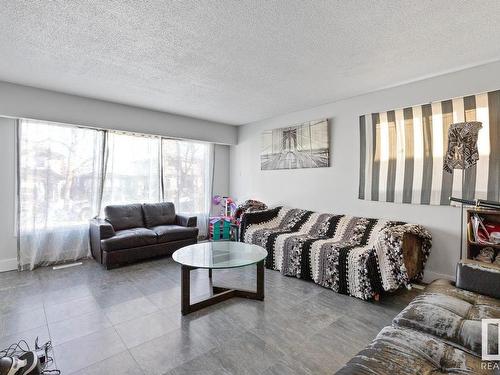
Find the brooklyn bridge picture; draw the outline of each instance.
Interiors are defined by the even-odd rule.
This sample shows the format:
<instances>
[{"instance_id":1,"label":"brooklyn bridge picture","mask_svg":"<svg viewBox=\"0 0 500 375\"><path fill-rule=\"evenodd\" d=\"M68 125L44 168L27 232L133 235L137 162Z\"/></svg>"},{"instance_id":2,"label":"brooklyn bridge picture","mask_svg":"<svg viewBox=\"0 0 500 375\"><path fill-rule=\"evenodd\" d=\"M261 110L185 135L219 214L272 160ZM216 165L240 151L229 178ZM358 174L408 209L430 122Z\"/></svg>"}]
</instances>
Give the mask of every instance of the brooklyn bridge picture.
<instances>
[{"instance_id":1,"label":"brooklyn bridge picture","mask_svg":"<svg viewBox=\"0 0 500 375\"><path fill-rule=\"evenodd\" d=\"M316 168L329 166L329 144L328 121L325 119L307 122L288 127L276 129L267 130L262 133L261 164L261 170L291 169L304 168Z\"/></svg>"}]
</instances>

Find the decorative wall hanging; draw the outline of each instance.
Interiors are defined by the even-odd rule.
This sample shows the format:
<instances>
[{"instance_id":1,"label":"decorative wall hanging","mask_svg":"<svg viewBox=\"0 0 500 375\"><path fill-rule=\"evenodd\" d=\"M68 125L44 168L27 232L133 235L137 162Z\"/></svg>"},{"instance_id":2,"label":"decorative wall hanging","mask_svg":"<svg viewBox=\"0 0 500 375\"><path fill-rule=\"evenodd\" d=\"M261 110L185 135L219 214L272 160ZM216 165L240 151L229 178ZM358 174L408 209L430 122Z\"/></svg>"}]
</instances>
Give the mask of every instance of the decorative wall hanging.
<instances>
[{"instance_id":1,"label":"decorative wall hanging","mask_svg":"<svg viewBox=\"0 0 500 375\"><path fill-rule=\"evenodd\" d=\"M453 196L468 199L486 199L496 201L500 201L500 90L391 111L360 116L360 162L359 199L389 202L440 205L450 205L449 197ZM449 127L454 123L479 121L483 126L477 132L478 163L466 169L444 168L447 155ZM465 180L462 188L462 172Z\"/></svg>"},{"instance_id":2,"label":"decorative wall hanging","mask_svg":"<svg viewBox=\"0 0 500 375\"><path fill-rule=\"evenodd\" d=\"M329 166L329 144L328 121L324 119L322 120L310 121L288 127L263 131L262 135L261 154L261 170L293 169L302 168L316 168Z\"/></svg>"}]
</instances>

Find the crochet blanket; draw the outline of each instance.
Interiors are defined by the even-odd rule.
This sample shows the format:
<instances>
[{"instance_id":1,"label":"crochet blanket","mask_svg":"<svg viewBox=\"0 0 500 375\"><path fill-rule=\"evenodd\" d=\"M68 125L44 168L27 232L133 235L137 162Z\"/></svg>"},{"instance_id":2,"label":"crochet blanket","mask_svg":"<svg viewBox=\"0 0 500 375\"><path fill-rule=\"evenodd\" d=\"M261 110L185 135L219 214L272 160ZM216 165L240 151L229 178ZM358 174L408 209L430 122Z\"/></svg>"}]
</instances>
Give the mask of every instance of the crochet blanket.
<instances>
[{"instance_id":1,"label":"crochet blanket","mask_svg":"<svg viewBox=\"0 0 500 375\"><path fill-rule=\"evenodd\" d=\"M400 222L343 215L323 214L305 210L281 207L246 216L246 221L242 226L242 238L244 242L256 244L267 249L266 267L280 272L285 275L309 280L340 293L346 294L363 299L369 299L381 291L390 291L403 287L411 286L403 261L402 242L405 233L412 233L421 238L424 263L430 253L431 243L431 235L424 227Z\"/></svg>"}]
</instances>

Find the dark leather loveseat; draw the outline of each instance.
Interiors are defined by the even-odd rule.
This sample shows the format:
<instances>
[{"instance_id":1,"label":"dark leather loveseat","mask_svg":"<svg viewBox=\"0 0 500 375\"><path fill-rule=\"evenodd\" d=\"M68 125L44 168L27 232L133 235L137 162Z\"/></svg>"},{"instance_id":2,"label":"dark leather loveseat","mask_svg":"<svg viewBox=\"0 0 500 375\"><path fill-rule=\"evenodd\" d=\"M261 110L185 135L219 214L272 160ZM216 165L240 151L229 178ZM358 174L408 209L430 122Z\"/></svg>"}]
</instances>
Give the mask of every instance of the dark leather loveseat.
<instances>
[{"instance_id":1,"label":"dark leather loveseat","mask_svg":"<svg viewBox=\"0 0 500 375\"><path fill-rule=\"evenodd\" d=\"M91 251L94 258L108 269L124 264L148 258L171 254L176 250L184 246L197 243L198 232L197 223L197 218L176 214L174 204L170 202L153 204L141 204L113 205L105 207L105 219L99 218L92 219L90 223L90 237Z\"/></svg>"}]
</instances>

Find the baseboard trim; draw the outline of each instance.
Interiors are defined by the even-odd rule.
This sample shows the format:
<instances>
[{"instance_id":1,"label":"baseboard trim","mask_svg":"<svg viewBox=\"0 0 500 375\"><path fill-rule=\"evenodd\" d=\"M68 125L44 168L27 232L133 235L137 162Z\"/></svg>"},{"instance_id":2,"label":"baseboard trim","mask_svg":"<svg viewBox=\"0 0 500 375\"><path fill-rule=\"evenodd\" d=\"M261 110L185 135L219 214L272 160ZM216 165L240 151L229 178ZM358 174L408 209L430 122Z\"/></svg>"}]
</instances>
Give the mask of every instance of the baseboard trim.
<instances>
[{"instance_id":1,"label":"baseboard trim","mask_svg":"<svg viewBox=\"0 0 500 375\"><path fill-rule=\"evenodd\" d=\"M8 271L17 270L18 266L17 258L12 258L8 259L0 260L0 272L4 272Z\"/></svg>"},{"instance_id":2,"label":"baseboard trim","mask_svg":"<svg viewBox=\"0 0 500 375\"><path fill-rule=\"evenodd\" d=\"M425 283L429 283L437 279L445 279L453 281L455 280L455 276L451 275L443 274L428 270L425 270L424 273L423 280Z\"/></svg>"}]
</instances>

